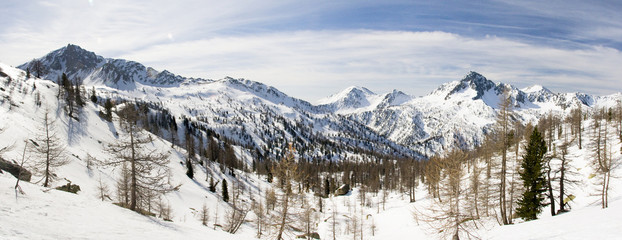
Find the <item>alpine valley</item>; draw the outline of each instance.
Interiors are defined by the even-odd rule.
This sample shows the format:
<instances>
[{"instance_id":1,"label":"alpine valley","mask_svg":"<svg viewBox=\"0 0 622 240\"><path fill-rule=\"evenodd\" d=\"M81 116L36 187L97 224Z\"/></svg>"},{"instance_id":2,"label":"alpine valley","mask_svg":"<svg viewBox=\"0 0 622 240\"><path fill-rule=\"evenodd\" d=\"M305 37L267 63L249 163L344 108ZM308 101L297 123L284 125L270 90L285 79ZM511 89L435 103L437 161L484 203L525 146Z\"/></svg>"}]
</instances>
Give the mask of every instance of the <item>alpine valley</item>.
<instances>
[{"instance_id":1,"label":"alpine valley","mask_svg":"<svg viewBox=\"0 0 622 240\"><path fill-rule=\"evenodd\" d=\"M160 71L131 60L105 58L78 46L70 44L16 68L0 63L0 150L2 161L28 169L38 156L27 146L40 146L41 117L50 112L67 162L58 168L50 187L79 185L81 189L77 195L42 187L42 173L32 169L32 183L23 182L20 195L13 176L0 171L0 238L17 239L65 239L84 238L107 239L200 239L231 239L278 238L310 237L341 239L402 239L406 237L432 238L437 235L414 219L414 212L435 212L425 207L437 197L423 167L404 174L402 162L422 164L436 158L447 157L457 151L475 151L496 133L500 107L507 98L514 113L510 118L515 125L536 125L546 118L566 119L579 109L585 112L585 119L598 109L616 109L622 99L622 93L597 97L586 93L557 93L538 85L520 89L502 82L495 82L474 71L440 86L426 96L415 97L398 90L378 95L364 87L351 87L320 100L315 104L288 95L273 87L252 80L227 77L219 80L183 77L165 70ZM141 195L139 203L146 216L138 215L112 204L123 206L118 180L127 166L102 164L118 157L110 146L126 136L124 123L120 123L122 109L136 105L139 124L150 141L145 146L147 152L162 151L168 153L168 182L173 188L161 197ZM289 156L296 156L308 178L297 178L292 188L301 194L301 207L296 207L297 217L285 228L289 235L281 236L272 219L280 216L274 206L256 211L261 206L269 207L273 177L283 179L275 165ZM481 230L474 231L478 237L504 239L510 235L517 239L535 237L527 234L557 223L551 217L540 220L544 225L535 225L533 221L500 228L491 206L490 214L482 214ZM582 220L598 214L589 190L576 190L578 211L562 215L558 220L581 229ZM593 177L587 163L592 153L573 144L571 154L575 161L577 189L583 189ZM69 79L83 95L91 96L80 109L68 114L62 96L63 79ZM612 210L602 214L606 220L621 212L622 201L613 197ZM353 188L343 196L332 195L340 185L348 183ZM560 127L551 144L560 145L567 128ZM517 142L517 152L508 154L508 159L520 158L525 142ZM601 224L602 233L614 233L619 224ZM304 214L316 214L315 220L304 226ZM292 190L277 190L278 202ZM382 177L394 171L400 181ZM568 238L567 233L540 238ZM362 166L384 166L376 172ZM227 188L227 181L230 189L226 199L220 188ZM383 183L376 187L363 184L372 181ZM409 173L414 184L409 185L404 182ZM464 179L470 179L475 173L469 170ZM610 149L620 150L618 140ZM591 236L584 230L575 236ZM595 141L585 136L586 146ZM620 159L620 153L613 153L612 158ZM518 174L515 167L507 173ZM611 185L622 186L616 179ZM589 120L582 127L589 129Z\"/></svg>"}]
</instances>

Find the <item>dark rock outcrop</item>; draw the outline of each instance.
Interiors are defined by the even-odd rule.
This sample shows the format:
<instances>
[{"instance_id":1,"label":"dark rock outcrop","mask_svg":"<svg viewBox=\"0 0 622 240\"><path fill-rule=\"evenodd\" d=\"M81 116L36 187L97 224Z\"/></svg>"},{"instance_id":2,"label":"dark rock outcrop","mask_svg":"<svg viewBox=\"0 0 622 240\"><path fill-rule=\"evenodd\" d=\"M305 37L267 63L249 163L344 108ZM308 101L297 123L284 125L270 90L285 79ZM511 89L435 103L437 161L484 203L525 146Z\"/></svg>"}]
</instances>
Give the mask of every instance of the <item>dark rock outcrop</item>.
<instances>
[{"instance_id":1,"label":"dark rock outcrop","mask_svg":"<svg viewBox=\"0 0 622 240\"><path fill-rule=\"evenodd\" d=\"M10 173L11 174L17 178L24 181L30 181L32 176L32 173L26 169L16 164L0 158L0 169Z\"/></svg>"},{"instance_id":2,"label":"dark rock outcrop","mask_svg":"<svg viewBox=\"0 0 622 240\"><path fill-rule=\"evenodd\" d=\"M351 191L349 184L344 184L341 186L336 190L335 191L335 196L340 196L345 195Z\"/></svg>"}]
</instances>

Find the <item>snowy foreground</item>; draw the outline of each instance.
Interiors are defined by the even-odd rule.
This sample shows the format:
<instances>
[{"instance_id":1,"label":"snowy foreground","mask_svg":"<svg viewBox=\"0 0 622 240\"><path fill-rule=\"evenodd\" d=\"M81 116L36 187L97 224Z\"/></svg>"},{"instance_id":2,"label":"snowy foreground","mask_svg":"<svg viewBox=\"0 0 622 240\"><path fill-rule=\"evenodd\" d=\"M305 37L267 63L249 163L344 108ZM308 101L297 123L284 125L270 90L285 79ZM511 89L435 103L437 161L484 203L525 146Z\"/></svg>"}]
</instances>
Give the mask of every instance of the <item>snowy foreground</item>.
<instances>
[{"instance_id":1,"label":"snowy foreground","mask_svg":"<svg viewBox=\"0 0 622 240\"><path fill-rule=\"evenodd\" d=\"M144 216L112 204L108 202L95 201L91 198L61 191L48 189L25 182L19 183L25 193L21 195L14 192L15 179L9 173L0 174L0 226L0 239L182 239L203 239L207 237L211 239L248 239L241 236L234 236L221 231L215 231L198 224L183 224L168 222L155 218Z\"/></svg>"},{"instance_id":2,"label":"snowy foreground","mask_svg":"<svg viewBox=\"0 0 622 240\"><path fill-rule=\"evenodd\" d=\"M255 239L249 228L245 233L233 235L206 227L195 221L179 222L169 222L159 219L140 215L107 202L98 201L93 198L45 188L25 182L19 183L25 194L17 194L14 190L15 178L6 172L0 175L0 231L0 239L214 239ZM598 206L587 206L556 217L544 217L540 220L501 227L489 226L482 229L479 233L482 239L619 239L619 230L622 226L619 217L622 213L622 202L619 197L610 203L610 208L603 210ZM380 214L372 214L378 228L372 238L370 228L364 231L364 239L435 239L435 235L426 230L425 224L418 225L412 216L413 205L426 202L424 200L411 204L395 195L390 195L384 211L380 210ZM348 196L334 198L334 205L345 215L344 201L356 201L357 190ZM328 222L322 222L319 227L322 239L332 239ZM338 239L349 239L353 236L339 235ZM377 209L365 209L371 211Z\"/></svg>"}]
</instances>

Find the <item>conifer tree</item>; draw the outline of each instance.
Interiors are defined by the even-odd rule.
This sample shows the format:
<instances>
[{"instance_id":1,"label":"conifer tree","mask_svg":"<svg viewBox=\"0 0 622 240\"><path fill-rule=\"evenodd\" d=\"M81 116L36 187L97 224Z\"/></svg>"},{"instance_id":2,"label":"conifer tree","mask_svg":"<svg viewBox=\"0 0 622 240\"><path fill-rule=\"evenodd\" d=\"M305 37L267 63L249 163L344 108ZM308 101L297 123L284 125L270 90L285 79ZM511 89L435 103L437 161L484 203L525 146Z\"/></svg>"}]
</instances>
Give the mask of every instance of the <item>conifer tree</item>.
<instances>
[{"instance_id":1,"label":"conifer tree","mask_svg":"<svg viewBox=\"0 0 622 240\"><path fill-rule=\"evenodd\" d=\"M113 104L109 98L107 98L105 103L104 106L106 112L105 113L106 120L111 121L112 121L112 110Z\"/></svg>"},{"instance_id":2,"label":"conifer tree","mask_svg":"<svg viewBox=\"0 0 622 240\"><path fill-rule=\"evenodd\" d=\"M229 197L228 190L227 182L224 178L223 180L222 187L222 195L223 201L227 202L229 201Z\"/></svg>"},{"instance_id":3,"label":"conifer tree","mask_svg":"<svg viewBox=\"0 0 622 240\"><path fill-rule=\"evenodd\" d=\"M84 92L85 92L83 88L82 81L82 80L77 78L75 79L74 80L74 99L76 107L79 109L85 105L86 104L84 99L83 98Z\"/></svg>"},{"instance_id":4,"label":"conifer tree","mask_svg":"<svg viewBox=\"0 0 622 240\"><path fill-rule=\"evenodd\" d=\"M41 76L47 74L47 69L46 71L45 67L41 61L37 59L33 59L30 63L28 69L33 71L34 72L36 77L39 78L41 78Z\"/></svg>"},{"instance_id":5,"label":"conifer tree","mask_svg":"<svg viewBox=\"0 0 622 240\"><path fill-rule=\"evenodd\" d=\"M192 164L192 161L189 157L186 161L186 165L187 169L186 174L190 179L194 179L194 172Z\"/></svg>"},{"instance_id":6,"label":"conifer tree","mask_svg":"<svg viewBox=\"0 0 622 240\"><path fill-rule=\"evenodd\" d=\"M94 87L92 87L92 89L90 99L93 103L97 103L97 99L98 101L97 97L96 92Z\"/></svg>"},{"instance_id":7,"label":"conifer tree","mask_svg":"<svg viewBox=\"0 0 622 240\"><path fill-rule=\"evenodd\" d=\"M65 73L63 73L60 80L61 80L60 85L63 88L62 93L65 95L63 96L66 111L69 116L72 117L75 109L75 92L72 84L68 77Z\"/></svg>"},{"instance_id":8,"label":"conifer tree","mask_svg":"<svg viewBox=\"0 0 622 240\"><path fill-rule=\"evenodd\" d=\"M527 221L537 219L537 216L545 205L543 201L545 199L543 195L546 185L544 173L544 156L547 151L546 144L536 126L531 135L523 157L523 162L521 165L522 170L521 170L520 174L525 191L518 203L519 207L516 209L516 213L522 218Z\"/></svg>"}]
</instances>

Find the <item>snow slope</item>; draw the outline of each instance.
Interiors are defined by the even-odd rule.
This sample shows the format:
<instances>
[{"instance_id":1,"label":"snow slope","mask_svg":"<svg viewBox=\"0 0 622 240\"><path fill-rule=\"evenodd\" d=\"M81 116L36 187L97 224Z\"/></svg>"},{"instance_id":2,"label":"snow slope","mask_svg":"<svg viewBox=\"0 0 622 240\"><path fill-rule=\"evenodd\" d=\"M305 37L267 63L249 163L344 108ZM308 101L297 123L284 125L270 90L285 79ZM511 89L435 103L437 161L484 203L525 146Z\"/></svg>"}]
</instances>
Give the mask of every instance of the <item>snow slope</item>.
<instances>
[{"instance_id":1,"label":"snow slope","mask_svg":"<svg viewBox=\"0 0 622 240\"><path fill-rule=\"evenodd\" d=\"M140 215L127 209L121 208L108 202L103 202L81 194L76 195L71 193L40 187L27 182L21 182L20 185L25 194L19 194L14 191L15 178L6 172L0 175L0 234L0 239L182 239L253 239L242 235L235 236L194 223L187 222L183 223L169 222L159 219Z\"/></svg>"},{"instance_id":2,"label":"snow slope","mask_svg":"<svg viewBox=\"0 0 622 240\"><path fill-rule=\"evenodd\" d=\"M581 93L554 93L542 86L533 86L521 90L508 84L493 82L477 72L470 72L460 80L443 84L427 96L415 98L397 90L383 94L377 94L364 87L350 87L319 101L319 105L313 105L303 100L288 96L275 88L251 80L227 78L219 80L185 78L166 71L159 72L136 62L120 59L108 59L71 44L39 58L50 71L44 76L48 79L55 79L64 71L71 78L82 78L88 87L94 86L106 96L127 99L137 98L172 110L177 117L191 117L200 122L206 127L232 139L241 145L254 147L264 154L263 149L269 146L280 146L279 139L301 142L299 148L306 144L311 144L310 139L340 145L356 146L362 150L379 152L390 155L403 155L419 158L426 158L449 149L458 148L469 149L481 143L485 134L494 130L492 126L501 95L507 90L518 113L517 118L524 123L537 121L550 111L563 116L581 104L586 109L596 106L612 106L622 95L597 97ZM319 154L307 153L304 158L325 158ZM336 154L334 160L344 158L345 154ZM24 64L19 67L25 71L29 64ZM293 131L291 126L296 126L299 131Z\"/></svg>"},{"instance_id":3,"label":"snow slope","mask_svg":"<svg viewBox=\"0 0 622 240\"><path fill-rule=\"evenodd\" d=\"M535 124L543 116L551 112L558 116L566 116L571 110L581 105L584 111L596 107L611 107L616 105L622 98L620 93L607 96L595 97L580 93L554 93L541 86L535 86L520 90L508 84L494 82L475 72L470 72L462 80L450 82L442 85L428 95L391 105L376 105L372 107L337 109L336 112L354 119L393 141L410 148L427 156L432 156L453 148L470 149L482 143L486 134L495 131L493 127L500 101L504 91L508 92L517 119L524 124L530 123ZM340 101L333 99L335 103Z\"/></svg>"},{"instance_id":4,"label":"snow slope","mask_svg":"<svg viewBox=\"0 0 622 240\"><path fill-rule=\"evenodd\" d=\"M288 96L274 88L250 80L228 78L220 80L157 82L125 80L157 75L154 71L132 75L134 63L115 61L115 67L106 75L88 75L109 77L122 76L119 81L131 83L131 87L99 82L104 77L88 79L100 96L123 100L140 100L164 106L178 118L187 117L201 122L221 134L244 143L266 146L285 139L310 142L310 135L323 135L346 146L357 144L368 148L407 153L405 146L430 156L456 146L468 148L478 144L493 122L501 88L509 88L521 121L534 121L550 110L563 115L579 103L587 110L601 106L613 106L621 98L621 94L599 97L576 93L550 95L543 87L522 91L503 84L496 84L472 72L463 80L445 84L430 95L420 98L405 97L397 91L387 95L365 95L366 103L359 108L348 105L348 111L336 115L325 106L316 106ZM103 149L123 135L116 120L111 123L99 117L100 106L88 102L80 116L80 121L66 117L58 105L55 95L58 90L53 82L40 79L26 79L23 71L0 63L0 91L0 128L6 130L0 134L0 148L14 143L16 147L2 156L7 159L19 161L25 140L33 139L38 131L39 118L47 107L57 119L55 125L67 147L67 156L72 162L57 171L59 178L52 186L63 185L69 180L83 189L76 195L48 189L22 182L25 195L16 195L12 187L15 179L4 172L0 177L0 237L20 239L43 238L88 238L88 234L95 234L95 238L111 238L200 239L213 236L217 239L248 239L254 236L254 226L250 222L243 224L238 234L231 235L199 225L197 210L206 205L212 213L219 211L220 220L209 220L222 224L225 213L232 206L221 201L218 194L207 191L207 175L235 182L231 175L222 174L216 166L195 169L195 181L185 177L185 152L177 147L173 148L168 140L151 135L155 140L148 148L171 152L170 166L174 183L181 184L180 190L165 195L162 201L173 209L172 223L138 215L113 205L111 200L101 201L96 197L99 179L112 190L120 170L110 167L88 166L88 156L101 160L113 157ZM498 228L490 218L478 234L485 239L574 239L581 236L615 238L613 230L622 228L622 223L611 220L621 214L622 195L613 190L609 209L602 210L597 206L591 168L587 163L592 153L573 146L570 150L574 168L580 173L576 178L580 183L571 191L577 197L572 204L572 211L557 217L548 217L546 208L541 220ZM416 203L407 203L403 193L390 193L385 210L379 210L379 196L371 196L372 202L361 210L358 198L359 188L346 196L326 200L326 210L321 215L317 230L323 239L331 238L330 212L337 211L339 230L338 239L355 237L347 230L354 213L358 213L366 226L365 239L435 238L436 234L412 217L413 207L422 208L431 203L424 187L419 187ZM254 175L236 172L244 187L243 198L248 202L270 185ZM247 161L254 157L245 148L237 146L236 154ZM62 70L67 68L67 59L57 58ZM559 226L572 229L541 233ZM373 237L369 229L373 221L378 228ZM618 189L622 184L617 179L612 182L612 189ZM37 93L41 96L42 105L38 107L35 101ZM306 153L310 156L323 156L321 151ZM79 223L89 223L83 230L78 227ZM342 98L336 97L326 104L338 102ZM78 66L75 77L83 74ZM39 183L40 176L36 176L32 182ZM355 135L347 140L344 133ZM621 149L617 141L613 149ZM583 127L588 128L589 120Z\"/></svg>"},{"instance_id":5,"label":"snow slope","mask_svg":"<svg viewBox=\"0 0 622 240\"><path fill-rule=\"evenodd\" d=\"M59 108L55 95L58 91L56 85L50 81L32 78L26 79L23 71L0 64L1 71L10 76L0 78L0 129L5 130L0 133L0 148L14 144L14 149L3 154L2 158L12 161L21 161L25 142L35 138L38 133L42 114L47 109L55 120L54 125L57 135L65 146L65 156L70 162L56 171L58 179L51 183L51 188L64 185L69 181L80 186L81 190L77 195L60 193L56 190L44 189L28 183L22 183L26 195L16 197L13 191L14 179L5 172L0 183L3 207L0 219L0 236L18 239L55 239L67 237L72 238L90 238L89 234L98 234L92 238L110 239L114 238L131 239L146 234L157 239L177 239L188 234L196 239L203 235L213 235L228 239L228 233L209 231L206 226L201 228L198 218L198 212L205 204L215 216L217 210L221 217L217 220L212 216L212 223L223 224L225 212L232 208L229 204L222 201L217 193L208 192L207 174L219 181L226 179L231 183L235 181L232 176L221 173L214 164L208 168L195 167L195 181L185 176L185 151L170 147L171 143L154 135L150 134L154 141L147 145L147 149L170 153L169 164L172 184L181 186L178 191L166 194L160 202L172 208L171 219L178 224L166 223L156 219L138 215L113 205L118 200L114 192L116 180L119 175L120 168L94 164L98 161L88 162L89 156L101 162L115 157L105 150L107 145L125 136L121 129L115 115L113 122L108 122L99 116L100 107L88 102L79 115L80 121L67 117L63 110ZM267 186L265 182L239 172L238 177L249 195ZM111 190L107 194L111 197L102 202L98 198L100 181ZM244 224L235 239L253 236L253 230ZM26 155L26 167L30 169L35 157L29 149ZM41 175L36 175L31 179L33 183L41 184ZM42 102L41 106L37 106L35 101L37 93L41 96ZM89 224L83 228L79 227L81 222ZM103 235L110 230L112 235ZM238 153L242 158L245 153ZM129 225L137 228L128 229ZM100 222L106 226L98 226Z\"/></svg>"},{"instance_id":6,"label":"snow slope","mask_svg":"<svg viewBox=\"0 0 622 240\"><path fill-rule=\"evenodd\" d=\"M364 87L356 87L349 87L340 92L319 100L318 103L318 107L326 109L329 111L340 114L349 114L367 111L372 111L376 109L399 105L412 99L412 97L398 90L393 90L392 92L384 94L377 94Z\"/></svg>"}]
</instances>

